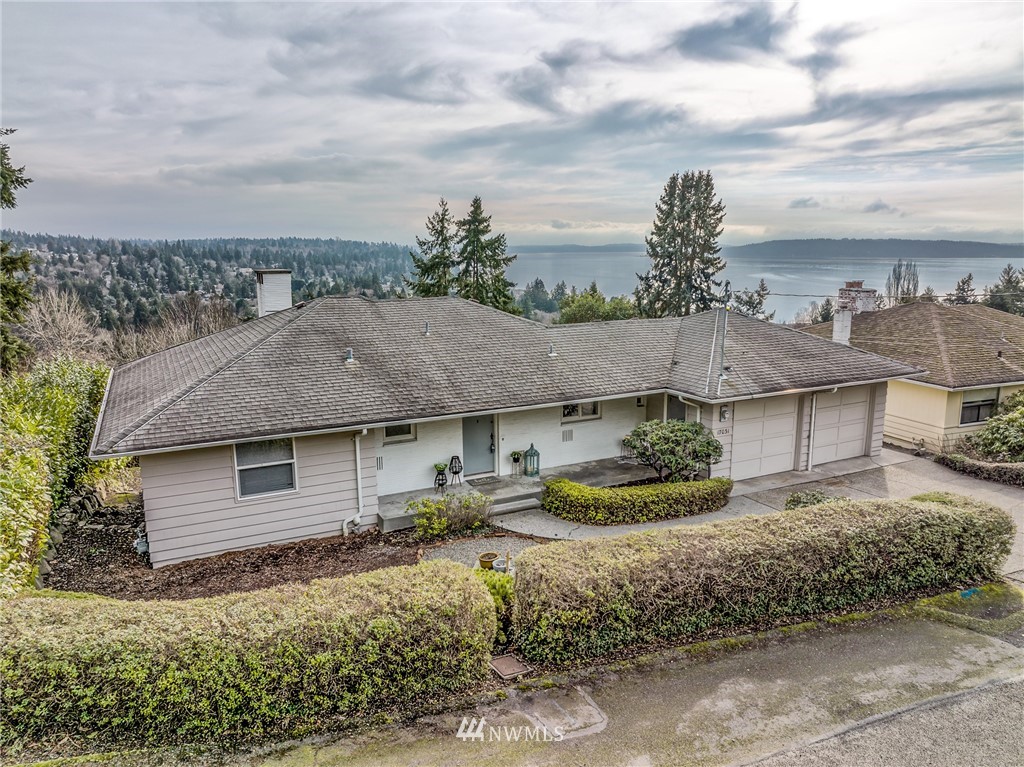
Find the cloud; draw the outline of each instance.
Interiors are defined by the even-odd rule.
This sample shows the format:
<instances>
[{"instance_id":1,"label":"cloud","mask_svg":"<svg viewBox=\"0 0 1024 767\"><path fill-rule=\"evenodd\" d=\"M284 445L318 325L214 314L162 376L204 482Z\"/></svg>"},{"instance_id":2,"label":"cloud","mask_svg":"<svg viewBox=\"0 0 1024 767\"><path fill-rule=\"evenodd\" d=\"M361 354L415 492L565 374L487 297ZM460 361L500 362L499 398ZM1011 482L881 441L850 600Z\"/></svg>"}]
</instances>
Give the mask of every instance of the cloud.
<instances>
[{"instance_id":1,"label":"cloud","mask_svg":"<svg viewBox=\"0 0 1024 767\"><path fill-rule=\"evenodd\" d=\"M876 213L894 214L899 212L898 209L886 203L879 198L863 207L861 212L869 214Z\"/></svg>"},{"instance_id":2,"label":"cloud","mask_svg":"<svg viewBox=\"0 0 1024 767\"><path fill-rule=\"evenodd\" d=\"M813 197L802 197L791 200L787 206L788 209L801 209L820 208L821 204Z\"/></svg>"},{"instance_id":3,"label":"cloud","mask_svg":"<svg viewBox=\"0 0 1024 767\"><path fill-rule=\"evenodd\" d=\"M757 5L732 16L692 25L677 32L674 37L673 45L680 54L688 58L716 61L737 61L747 59L754 55L778 53L782 48L782 40L795 24L795 13L793 8L781 17L775 17L770 5Z\"/></svg>"},{"instance_id":4,"label":"cloud","mask_svg":"<svg viewBox=\"0 0 1024 767\"><path fill-rule=\"evenodd\" d=\"M383 170L393 168L395 163L385 160L375 160L340 154L322 154L318 155L264 158L242 163L216 163L197 165L184 165L160 170L160 177L169 182L182 182L202 186L230 186L238 183L250 186L287 185L310 183L325 183L342 184L359 182Z\"/></svg>"},{"instance_id":5,"label":"cloud","mask_svg":"<svg viewBox=\"0 0 1024 767\"><path fill-rule=\"evenodd\" d=\"M793 63L807 70L816 82L823 80L841 65L844 59L840 54L839 49L843 44L864 34L864 29L859 25L847 24L835 27L829 27L820 31L812 38L815 48L814 53L794 59Z\"/></svg>"}]
</instances>

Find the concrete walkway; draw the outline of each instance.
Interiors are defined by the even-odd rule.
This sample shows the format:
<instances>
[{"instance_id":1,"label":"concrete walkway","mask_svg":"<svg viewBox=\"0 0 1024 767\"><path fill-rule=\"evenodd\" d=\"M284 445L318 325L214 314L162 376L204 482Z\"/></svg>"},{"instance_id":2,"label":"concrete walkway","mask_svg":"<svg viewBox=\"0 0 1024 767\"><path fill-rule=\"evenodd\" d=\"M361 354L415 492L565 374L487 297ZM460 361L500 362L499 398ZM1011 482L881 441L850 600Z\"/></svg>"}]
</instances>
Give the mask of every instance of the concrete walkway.
<instances>
[{"instance_id":1,"label":"concrete walkway","mask_svg":"<svg viewBox=\"0 0 1024 767\"><path fill-rule=\"evenodd\" d=\"M771 514L783 509L786 500L792 492L815 490L856 499L903 498L930 491L947 491L966 495L999 506L1011 514L1018 529L1014 549L1004 571L1024 586L1024 490L962 475L930 460L885 448L878 458L860 457L839 461L809 472L789 472L736 482L731 499L725 508L717 512L691 517L637 525L601 526L576 524L553 516L537 509L495 517L493 524L509 531L556 540L574 540L726 520L748 515Z\"/></svg>"},{"instance_id":2,"label":"concrete walkway","mask_svg":"<svg viewBox=\"0 0 1024 767\"><path fill-rule=\"evenodd\" d=\"M264 759L244 759L245 763L262 767L456 765L634 767L749 764L769 756L771 765L805 764L864 765L841 741L837 761L816 761L802 750L895 716L930 709L944 701L961 701L972 691L1000 690L995 702L978 710L1003 712L993 721L933 722L927 733L917 733L914 742L944 753L943 742L959 743L948 755L962 760L927 762L938 765L1020 764L1019 698L1014 705L1011 686L1024 672L1024 651L1004 641L940 623L907 619L809 631L775 642L759 642L715 658L690 660L669 656L649 666L615 671L603 670L582 681L551 689L509 690L507 701L423 719L409 727L386 728L361 736L286 747ZM908 750L903 727L876 735L875 752L887 755L886 767L923 764L917 750ZM460 724L483 721L480 739L458 738ZM787 760L787 754L801 754L801 762ZM530 735L547 731L552 739Z\"/></svg>"}]
</instances>

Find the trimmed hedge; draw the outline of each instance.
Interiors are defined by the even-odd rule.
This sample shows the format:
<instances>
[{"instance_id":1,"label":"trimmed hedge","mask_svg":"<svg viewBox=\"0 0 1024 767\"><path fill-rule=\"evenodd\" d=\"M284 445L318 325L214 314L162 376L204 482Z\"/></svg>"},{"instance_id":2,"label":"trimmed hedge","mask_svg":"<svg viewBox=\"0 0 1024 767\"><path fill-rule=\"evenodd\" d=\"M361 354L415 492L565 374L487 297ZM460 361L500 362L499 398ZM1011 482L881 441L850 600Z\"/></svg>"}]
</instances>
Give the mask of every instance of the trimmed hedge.
<instances>
[{"instance_id":1,"label":"trimmed hedge","mask_svg":"<svg viewBox=\"0 0 1024 767\"><path fill-rule=\"evenodd\" d=\"M1010 549L1015 526L1005 511L956 496L931 493L930 500L878 501L840 501L777 513L705 525L546 545L525 550L518 559L513 627L519 648L533 661L556 663L603 655L631 645L690 636L712 629L747 625L853 607L868 600L898 596L915 589L976 583L996 578Z\"/></svg>"},{"instance_id":2,"label":"trimmed hedge","mask_svg":"<svg viewBox=\"0 0 1024 767\"><path fill-rule=\"evenodd\" d=\"M377 713L411 710L485 679L495 634L495 607L487 588L469 569L448 561L432 561L342 578L190 601L129 602L102 598L78 599L20 596L4 604L0 632L0 745L65 737L138 744L221 743L268 737L297 736Z\"/></svg>"},{"instance_id":3,"label":"trimmed hedge","mask_svg":"<svg viewBox=\"0 0 1024 767\"><path fill-rule=\"evenodd\" d=\"M546 482L542 498L542 508L549 513L567 520L584 524L607 525L642 523L707 513L723 508L728 502L733 484L729 478L718 478L688 482L675 482L616 488L595 488L565 479L557 478Z\"/></svg>"},{"instance_id":4,"label":"trimmed hedge","mask_svg":"<svg viewBox=\"0 0 1024 767\"><path fill-rule=\"evenodd\" d=\"M943 453L935 456L935 461L954 470L967 475L1004 484L1024 487L1024 462L1012 463L998 463L983 461L958 453Z\"/></svg>"}]
</instances>

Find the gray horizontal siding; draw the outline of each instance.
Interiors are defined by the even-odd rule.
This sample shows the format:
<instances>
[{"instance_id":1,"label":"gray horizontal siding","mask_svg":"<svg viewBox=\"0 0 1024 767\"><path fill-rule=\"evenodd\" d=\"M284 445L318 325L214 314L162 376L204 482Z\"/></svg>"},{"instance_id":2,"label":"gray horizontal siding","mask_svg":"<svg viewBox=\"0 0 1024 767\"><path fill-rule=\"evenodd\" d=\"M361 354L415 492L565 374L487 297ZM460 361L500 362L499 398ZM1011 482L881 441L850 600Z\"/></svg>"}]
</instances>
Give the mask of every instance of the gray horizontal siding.
<instances>
[{"instance_id":1,"label":"gray horizontal siding","mask_svg":"<svg viewBox=\"0 0 1024 767\"><path fill-rule=\"evenodd\" d=\"M352 433L296 438L297 491L255 499L236 499L233 454L231 446L148 455L140 458L145 510L151 558L155 566L262 545L340 534L342 521L358 508ZM375 466L376 456L371 442L362 440L364 519L375 520L377 508Z\"/></svg>"}]
</instances>

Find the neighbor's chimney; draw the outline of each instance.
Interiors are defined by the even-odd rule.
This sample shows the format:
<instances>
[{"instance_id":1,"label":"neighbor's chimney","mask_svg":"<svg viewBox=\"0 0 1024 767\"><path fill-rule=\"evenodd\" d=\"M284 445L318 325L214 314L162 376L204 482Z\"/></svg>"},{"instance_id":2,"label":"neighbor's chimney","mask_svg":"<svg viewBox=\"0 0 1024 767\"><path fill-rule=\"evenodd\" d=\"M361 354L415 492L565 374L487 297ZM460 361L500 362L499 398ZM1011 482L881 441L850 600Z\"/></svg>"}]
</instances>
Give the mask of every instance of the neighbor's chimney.
<instances>
[{"instance_id":1,"label":"neighbor's chimney","mask_svg":"<svg viewBox=\"0 0 1024 767\"><path fill-rule=\"evenodd\" d=\"M291 279L291 272L287 269L253 269L257 282L257 294L258 316L262 317L275 312L291 308L292 304Z\"/></svg>"},{"instance_id":2,"label":"neighbor's chimney","mask_svg":"<svg viewBox=\"0 0 1024 767\"><path fill-rule=\"evenodd\" d=\"M863 287L863 281L847 281L844 287L839 289L837 305L838 309L849 309L855 314L874 311L877 292L875 289L867 289Z\"/></svg>"},{"instance_id":3,"label":"neighbor's chimney","mask_svg":"<svg viewBox=\"0 0 1024 767\"><path fill-rule=\"evenodd\" d=\"M845 345L849 345L853 316L854 312L846 308L840 308L834 314L833 320L832 341Z\"/></svg>"}]
</instances>

